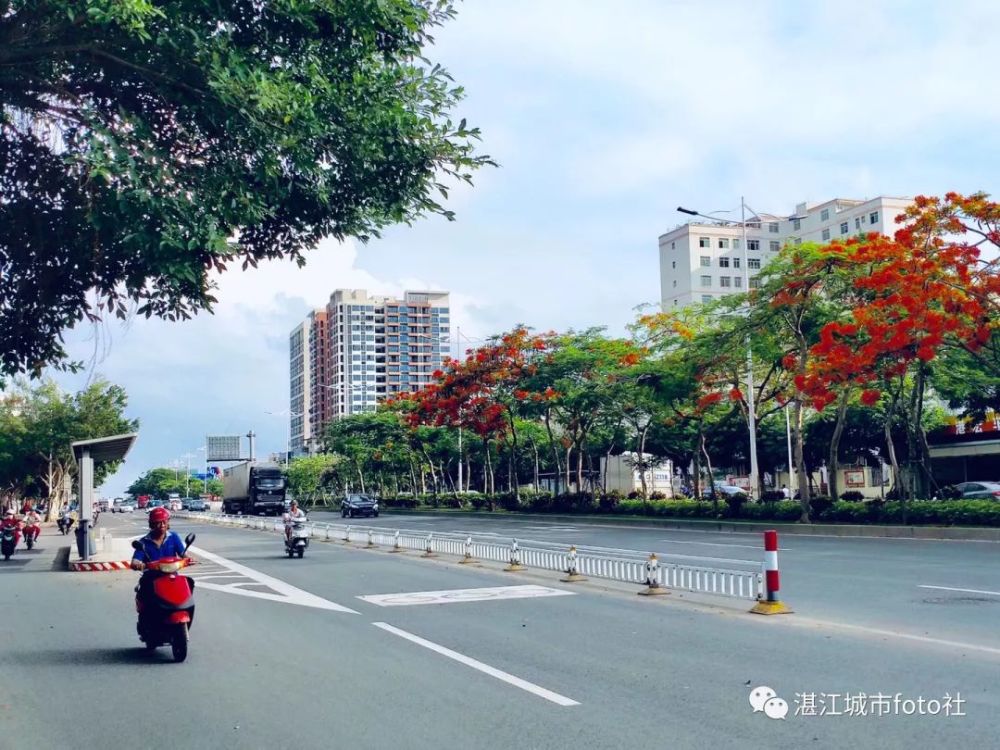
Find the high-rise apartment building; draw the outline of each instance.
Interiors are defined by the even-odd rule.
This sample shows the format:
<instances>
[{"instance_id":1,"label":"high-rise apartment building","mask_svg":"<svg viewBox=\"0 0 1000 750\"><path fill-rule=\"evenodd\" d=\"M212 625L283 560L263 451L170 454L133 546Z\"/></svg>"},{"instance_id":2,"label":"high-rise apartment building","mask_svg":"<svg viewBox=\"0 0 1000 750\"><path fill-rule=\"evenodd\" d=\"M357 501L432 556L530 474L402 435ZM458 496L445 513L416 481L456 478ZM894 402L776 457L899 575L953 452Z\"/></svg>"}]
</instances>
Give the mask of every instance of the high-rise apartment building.
<instances>
[{"instance_id":1,"label":"high-rise apartment building","mask_svg":"<svg viewBox=\"0 0 1000 750\"><path fill-rule=\"evenodd\" d=\"M817 204L797 204L795 213L789 216L761 214L747 219L747 246L745 254L741 245L743 233L741 224L725 221L697 220L679 226L659 238L662 310L666 311L696 303L703 303L726 294L743 292L746 279L753 289L759 270L786 244L800 244L807 241L828 242L834 239L873 232L892 234L897 226L894 218L913 202L907 198L883 197L866 200L836 199Z\"/></svg>"},{"instance_id":2,"label":"high-rise apartment building","mask_svg":"<svg viewBox=\"0 0 1000 750\"><path fill-rule=\"evenodd\" d=\"M290 361L290 387L289 416L290 420L289 449L293 453L302 452L311 436L311 422L310 413L312 386L311 375L310 318L292 330L289 341Z\"/></svg>"},{"instance_id":3,"label":"high-rise apartment building","mask_svg":"<svg viewBox=\"0 0 1000 750\"><path fill-rule=\"evenodd\" d=\"M333 293L325 309L312 312L307 320L292 332L290 343L290 399L292 452L311 449L327 424L340 417L375 410L377 402L399 394L418 390L431 382L433 372L442 367L444 357L450 350L450 303L448 293L435 291L406 291L401 299L369 296L366 290L339 289ZM299 425L295 413L308 414L308 418ZM301 345L308 355L298 353L296 341L306 342ZM308 394L304 395L300 382L308 383ZM310 405L308 409L296 407L306 402Z\"/></svg>"}]
</instances>

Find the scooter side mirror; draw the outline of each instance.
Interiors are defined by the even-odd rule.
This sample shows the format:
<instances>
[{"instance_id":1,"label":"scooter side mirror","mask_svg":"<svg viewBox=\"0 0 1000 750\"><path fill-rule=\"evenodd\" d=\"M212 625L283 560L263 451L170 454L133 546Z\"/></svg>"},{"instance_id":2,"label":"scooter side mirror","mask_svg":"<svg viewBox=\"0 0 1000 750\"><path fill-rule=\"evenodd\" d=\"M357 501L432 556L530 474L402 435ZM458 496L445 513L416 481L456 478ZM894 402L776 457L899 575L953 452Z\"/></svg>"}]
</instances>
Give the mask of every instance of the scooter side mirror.
<instances>
[{"instance_id":1,"label":"scooter side mirror","mask_svg":"<svg viewBox=\"0 0 1000 750\"><path fill-rule=\"evenodd\" d=\"M136 550L141 551L143 548L141 543L137 540L133 540L131 543L131 547Z\"/></svg>"},{"instance_id":2,"label":"scooter side mirror","mask_svg":"<svg viewBox=\"0 0 1000 750\"><path fill-rule=\"evenodd\" d=\"M186 547L190 547L196 539L196 535L193 532L188 534L185 538L185 543Z\"/></svg>"}]
</instances>

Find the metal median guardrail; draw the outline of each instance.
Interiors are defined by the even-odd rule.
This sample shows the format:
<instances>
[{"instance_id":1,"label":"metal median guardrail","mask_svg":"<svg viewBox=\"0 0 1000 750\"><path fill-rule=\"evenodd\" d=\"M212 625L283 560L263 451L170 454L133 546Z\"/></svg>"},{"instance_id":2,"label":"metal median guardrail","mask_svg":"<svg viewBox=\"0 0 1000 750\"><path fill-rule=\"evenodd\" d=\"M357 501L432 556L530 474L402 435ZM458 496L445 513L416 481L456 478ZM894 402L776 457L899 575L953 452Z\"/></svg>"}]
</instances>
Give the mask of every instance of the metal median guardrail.
<instances>
[{"instance_id":1,"label":"metal median guardrail","mask_svg":"<svg viewBox=\"0 0 1000 750\"><path fill-rule=\"evenodd\" d=\"M314 539L365 544L369 547L389 548L393 551L421 551L426 558L440 554L458 557L462 563L484 560L508 564L506 570L529 568L565 573L564 582L578 581L590 577L646 586L642 594L660 594L675 590L762 602L777 602L777 585L776 552L765 552L762 565L745 569L725 569L663 561L654 553L596 547L558 545L546 542L513 539L507 542L488 534L475 535L441 532L432 533L372 526L316 522L309 521L307 525ZM284 525L281 519L208 513L179 513L183 517L211 522L220 525L283 533ZM766 579L764 573L773 553L774 576Z\"/></svg>"}]
</instances>

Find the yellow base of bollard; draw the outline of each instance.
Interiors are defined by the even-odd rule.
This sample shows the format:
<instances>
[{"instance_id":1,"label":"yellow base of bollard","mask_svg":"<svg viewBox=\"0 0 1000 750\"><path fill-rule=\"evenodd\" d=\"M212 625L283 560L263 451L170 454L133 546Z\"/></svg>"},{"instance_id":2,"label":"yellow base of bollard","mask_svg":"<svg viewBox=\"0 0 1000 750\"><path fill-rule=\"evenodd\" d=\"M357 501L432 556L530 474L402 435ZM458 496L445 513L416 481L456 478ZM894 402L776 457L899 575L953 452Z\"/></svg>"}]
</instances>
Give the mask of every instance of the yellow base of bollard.
<instances>
[{"instance_id":1,"label":"yellow base of bollard","mask_svg":"<svg viewBox=\"0 0 1000 750\"><path fill-rule=\"evenodd\" d=\"M670 593L666 587L660 586L647 586L647 588L636 593L642 596L654 596L667 595Z\"/></svg>"},{"instance_id":2,"label":"yellow base of bollard","mask_svg":"<svg viewBox=\"0 0 1000 750\"><path fill-rule=\"evenodd\" d=\"M794 612L781 601L776 601L770 602L761 600L757 602L749 612L752 613L766 615L789 614Z\"/></svg>"},{"instance_id":3,"label":"yellow base of bollard","mask_svg":"<svg viewBox=\"0 0 1000 750\"><path fill-rule=\"evenodd\" d=\"M459 561L459 564L475 564L479 562L475 559L471 557L466 557Z\"/></svg>"},{"instance_id":4,"label":"yellow base of bollard","mask_svg":"<svg viewBox=\"0 0 1000 750\"><path fill-rule=\"evenodd\" d=\"M515 572L519 571L524 570L524 566L517 563L512 563L503 569L504 572Z\"/></svg>"},{"instance_id":5,"label":"yellow base of bollard","mask_svg":"<svg viewBox=\"0 0 1000 750\"><path fill-rule=\"evenodd\" d=\"M588 578L577 573L566 575L568 576L558 579L562 582L566 583L584 581Z\"/></svg>"}]
</instances>

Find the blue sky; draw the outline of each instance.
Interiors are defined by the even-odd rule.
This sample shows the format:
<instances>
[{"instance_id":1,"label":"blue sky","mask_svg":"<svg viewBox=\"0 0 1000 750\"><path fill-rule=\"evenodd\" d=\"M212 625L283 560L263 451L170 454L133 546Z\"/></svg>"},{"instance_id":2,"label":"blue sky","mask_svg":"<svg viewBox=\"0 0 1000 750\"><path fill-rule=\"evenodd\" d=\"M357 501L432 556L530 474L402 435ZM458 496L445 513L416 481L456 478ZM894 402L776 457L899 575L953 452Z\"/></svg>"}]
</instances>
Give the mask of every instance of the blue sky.
<instances>
[{"instance_id":1,"label":"blue sky","mask_svg":"<svg viewBox=\"0 0 1000 750\"><path fill-rule=\"evenodd\" d=\"M756 212L791 213L799 201L983 190L995 194L1000 143L1000 102L994 94L1000 51L988 30L1000 28L1000 2L783 2L522 0L480 0L460 4L458 19L439 31L429 57L445 65L468 93L456 115L483 129L483 149L502 165L479 175L475 187L452 193L457 222L433 219L392 230L368 246L326 242L311 254L305 271L285 262L221 278L217 314L178 324L138 319L74 331L69 337L72 354L90 363L86 374L58 379L74 390L98 373L127 388L131 415L141 420L140 437L124 467L102 490L113 497L147 469L168 464L204 445L205 434L259 433L258 453L284 449L288 419L266 414L288 408L288 332L337 287L361 287L386 294L427 287L452 291L454 324L474 340L522 323L544 330L601 325L620 334L639 306L660 300L657 237L681 222L677 204L707 211L738 208L741 193Z\"/></svg>"}]
</instances>

